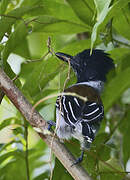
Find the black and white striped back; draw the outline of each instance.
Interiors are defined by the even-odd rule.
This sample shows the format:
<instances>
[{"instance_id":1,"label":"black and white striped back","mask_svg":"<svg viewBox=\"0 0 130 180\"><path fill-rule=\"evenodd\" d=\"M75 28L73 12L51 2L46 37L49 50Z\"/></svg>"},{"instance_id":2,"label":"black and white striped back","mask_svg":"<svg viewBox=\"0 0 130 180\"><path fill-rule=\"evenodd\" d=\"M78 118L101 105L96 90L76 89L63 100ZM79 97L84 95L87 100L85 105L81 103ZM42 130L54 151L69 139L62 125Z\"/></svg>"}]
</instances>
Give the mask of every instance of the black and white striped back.
<instances>
[{"instance_id":1,"label":"black and white striped back","mask_svg":"<svg viewBox=\"0 0 130 180\"><path fill-rule=\"evenodd\" d=\"M57 131L60 137L64 137L62 138L65 139L69 137L66 134L65 130L66 128L68 132L68 126L70 131L71 137L74 137L78 139L85 139L90 143L94 140L96 128L95 125L99 124L99 126L102 119L103 119L104 111L100 96L96 90L90 86L81 84L82 85L77 84L77 85L72 86L65 90L65 92L73 92L79 95L83 94L83 96L88 98L88 99L87 103L75 96L66 96L66 95L58 97L56 102L57 118L59 118L58 112L62 117L62 122L64 119L64 126L60 127L58 124L60 120L57 119ZM62 134L64 131L64 135Z\"/></svg>"}]
</instances>

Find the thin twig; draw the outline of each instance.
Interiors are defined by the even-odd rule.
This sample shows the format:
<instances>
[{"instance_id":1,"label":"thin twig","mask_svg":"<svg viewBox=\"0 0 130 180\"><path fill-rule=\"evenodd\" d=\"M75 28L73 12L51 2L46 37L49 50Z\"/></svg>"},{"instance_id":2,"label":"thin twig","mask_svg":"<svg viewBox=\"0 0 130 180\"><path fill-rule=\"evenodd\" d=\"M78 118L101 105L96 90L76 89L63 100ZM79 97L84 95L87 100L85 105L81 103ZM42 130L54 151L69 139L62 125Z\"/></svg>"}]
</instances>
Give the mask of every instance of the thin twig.
<instances>
[{"instance_id":1,"label":"thin twig","mask_svg":"<svg viewBox=\"0 0 130 180\"><path fill-rule=\"evenodd\" d=\"M12 18L18 20L24 20L20 17L18 17L6 14L0 14L0 16L2 16L8 18Z\"/></svg>"},{"instance_id":2,"label":"thin twig","mask_svg":"<svg viewBox=\"0 0 130 180\"><path fill-rule=\"evenodd\" d=\"M68 72L67 77L64 83L63 90L64 91L67 83L70 79L70 71L71 67L70 62L70 58L67 59L68 63Z\"/></svg>"},{"instance_id":3,"label":"thin twig","mask_svg":"<svg viewBox=\"0 0 130 180\"><path fill-rule=\"evenodd\" d=\"M51 52L47 52L47 53L40 58L41 59L28 60L27 60L23 62L24 64L33 63L44 60L46 56L49 56L47 55Z\"/></svg>"},{"instance_id":4,"label":"thin twig","mask_svg":"<svg viewBox=\"0 0 130 180\"><path fill-rule=\"evenodd\" d=\"M25 136L26 145L25 148L26 148L25 151L25 156L26 168L27 180L30 180L30 176L29 167L29 162L28 155L29 157L28 150L28 129L27 122L24 120Z\"/></svg>"},{"instance_id":5,"label":"thin twig","mask_svg":"<svg viewBox=\"0 0 130 180\"><path fill-rule=\"evenodd\" d=\"M51 95L45 97L41 99L33 106L32 110L32 114L33 114L35 108L41 103L49 99L59 96L65 96L63 95L70 96L74 96L84 101L85 103L87 101L87 97L81 96L75 93L67 92L61 92L63 93L58 93ZM32 116L29 118L31 119Z\"/></svg>"},{"instance_id":6,"label":"thin twig","mask_svg":"<svg viewBox=\"0 0 130 180\"><path fill-rule=\"evenodd\" d=\"M12 80L12 81L16 81L19 77L19 75L16 75Z\"/></svg>"},{"instance_id":7,"label":"thin twig","mask_svg":"<svg viewBox=\"0 0 130 180\"><path fill-rule=\"evenodd\" d=\"M26 25L30 24L31 22L35 22L35 20L39 19L37 18L37 17L30 20L27 22L26 21Z\"/></svg>"},{"instance_id":8,"label":"thin twig","mask_svg":"<svg viewBox=\"0 0 130 180\"><path fill-rule=\"evenodd\" d=\"M25 21L22 17L18 17L6 14L0 14L0 16L2 16L8 18L12 18L18 20L22 20L24 23L27 28L27 26Z\"/></svg>"},{"instance_id":9,"label":"thin twig","mask_svg":"<svg viewBox=\"0 0 130 180\"><path fill-rule=\"evenodd\" d=\"M48 49L47 53L40 58L41 59L27 60L24 62L25 64L35 62L41 61L45 59L49 54L53 54L52 55L56 53L54 51L52 47L51 49L51 39L52 38L48 37L47 44Z\"/></svg>"}]
</instances>

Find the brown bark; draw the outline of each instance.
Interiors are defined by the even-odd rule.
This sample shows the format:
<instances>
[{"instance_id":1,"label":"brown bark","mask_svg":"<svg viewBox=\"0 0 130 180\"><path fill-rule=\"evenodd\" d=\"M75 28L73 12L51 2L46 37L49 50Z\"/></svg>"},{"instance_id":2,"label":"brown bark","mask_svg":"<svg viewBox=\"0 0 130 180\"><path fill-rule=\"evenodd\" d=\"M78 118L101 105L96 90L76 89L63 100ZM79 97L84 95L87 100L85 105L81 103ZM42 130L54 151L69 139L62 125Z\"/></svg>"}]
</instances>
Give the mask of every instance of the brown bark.
<instances>
[{"instance_id":1,"label":"brown bark","mask_svg":"<svg viewBox=\"0 0 130 180\"><path fill-rule=\"evenodd\" d=\"M0 71L0 87L1 89L4 93L12 102L25 118L32 126L39 127L44 131L47 127L46 121L43 118L35 109L32 115L32 106L20 91L13 83L13 82L5 73L1 68ZM75 180L91 180L86 171L80 165L76 165L72 167L71 166L75 160L73 156L61 142L55 137L53 138L52 136L48 135L44 135L41 133L39 133L39 135L48 145L56 156L64 166ZM52 141L53 139L53 143L52 145Z\"/></svg>"}]
</instances>

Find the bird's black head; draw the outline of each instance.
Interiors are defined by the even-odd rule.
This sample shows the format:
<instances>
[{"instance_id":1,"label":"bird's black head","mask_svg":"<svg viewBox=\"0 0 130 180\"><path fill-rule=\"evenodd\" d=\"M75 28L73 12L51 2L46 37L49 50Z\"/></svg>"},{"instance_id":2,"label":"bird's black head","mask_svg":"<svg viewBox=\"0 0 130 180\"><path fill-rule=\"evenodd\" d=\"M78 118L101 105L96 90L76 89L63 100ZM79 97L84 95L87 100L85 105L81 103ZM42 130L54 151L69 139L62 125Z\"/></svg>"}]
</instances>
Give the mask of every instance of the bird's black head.
<instances>
[{"instance_id":1,"label":"bird's black head","mask_svg":"<svg viewBox=\"0 0 130 180\"><path fill-rule=\"evenodd\" d=\"M113 68L114 68L114 64L112 59L108 56L108 54L101 50L93 50L91 56L90 53L90 49L87 49L80 53L79 53L75 56L71 56L60 52L56 53L56 56L60 59L66 62L70 61L70 63L77 76L78 83L79 82L97 81L101 81L105 82L106 80L106 76L109 71Z\"/></svg>"}]
</instances>

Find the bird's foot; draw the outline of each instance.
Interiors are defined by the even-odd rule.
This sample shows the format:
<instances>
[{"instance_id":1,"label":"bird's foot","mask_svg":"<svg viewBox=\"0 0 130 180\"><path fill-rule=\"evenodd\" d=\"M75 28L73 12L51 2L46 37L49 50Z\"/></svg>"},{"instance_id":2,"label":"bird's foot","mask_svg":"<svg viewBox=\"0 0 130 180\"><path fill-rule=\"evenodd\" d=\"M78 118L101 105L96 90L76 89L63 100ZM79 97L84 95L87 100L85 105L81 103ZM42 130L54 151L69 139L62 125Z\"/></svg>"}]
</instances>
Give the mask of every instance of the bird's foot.
<instances>
[{"instance_id":1,"label":"bird's foot","mask_svg":"<svg viewBox=\"0 0 130 180\"><path fill-rule=\"evenodd\" d=\"M71 166L71 167L80 163L83 161L84 151L82 151L80 157L76 159L76 160Z\"/></svg>"},{"instance_id":2,"label":"bird's foot","mask_svg":"<svg viewBox=\"0 0 130 180\"><path fill-rule=\"evenodd\" d=\"M56 123L54 121L50 120L47 121L48 125L48 128L47 128L50 132L52 127L52 126L56 127Z\"/></svg>"}]
</instances>

